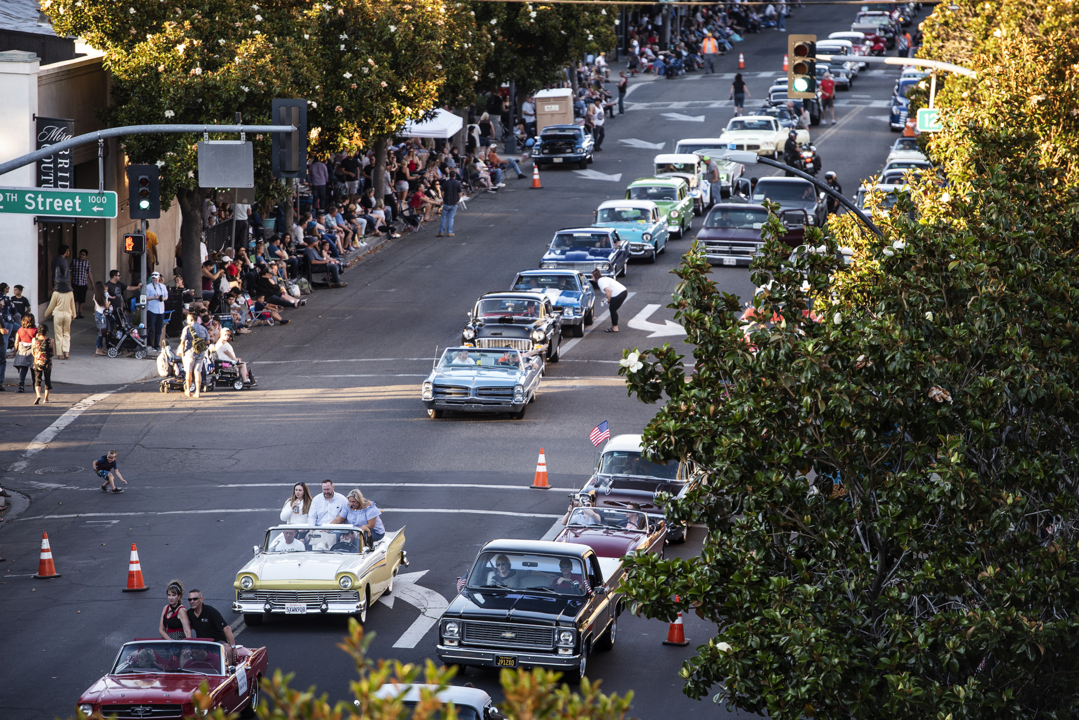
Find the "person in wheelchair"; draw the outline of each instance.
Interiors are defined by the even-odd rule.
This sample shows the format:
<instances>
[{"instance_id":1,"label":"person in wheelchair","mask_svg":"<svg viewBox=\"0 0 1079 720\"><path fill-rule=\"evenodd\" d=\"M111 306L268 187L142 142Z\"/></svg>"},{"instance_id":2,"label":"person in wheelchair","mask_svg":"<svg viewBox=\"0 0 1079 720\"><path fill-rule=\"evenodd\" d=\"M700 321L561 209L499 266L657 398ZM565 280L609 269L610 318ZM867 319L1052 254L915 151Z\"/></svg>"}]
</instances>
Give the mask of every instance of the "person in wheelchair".
<instances>
[{"instance_id":1,"label":"person in wheelchair","mask_svg":"<svg viewBox=\"0 0 1079 720\"><path fill-rule=\"evenodd\" d=\"M244 384L255 384L249 377L247 363L238 358L231 344L232 332L228 327L221 330L220 338L214 346L218 374L229 375L228 369L236 367Z\"/></svg>"}]
</instances>

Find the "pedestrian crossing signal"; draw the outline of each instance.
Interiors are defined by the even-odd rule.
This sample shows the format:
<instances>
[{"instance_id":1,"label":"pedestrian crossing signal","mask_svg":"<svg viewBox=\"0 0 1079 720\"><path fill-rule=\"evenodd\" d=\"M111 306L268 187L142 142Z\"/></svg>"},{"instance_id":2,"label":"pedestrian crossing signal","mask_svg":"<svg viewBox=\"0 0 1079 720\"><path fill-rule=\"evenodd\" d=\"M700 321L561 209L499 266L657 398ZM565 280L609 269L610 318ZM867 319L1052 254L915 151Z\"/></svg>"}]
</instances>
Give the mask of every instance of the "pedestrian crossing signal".
<instances>
[{"instance_id":1,"label":"pedestrian crossing signal","mask_svg":"<svg viewBox=\"0 0 1079 720\"><path fill-rule=\"evenodd\" d=\"M788 69L788 97L792 99L811 99L816 98L817 83L816 74L816 36L809 34L796 34L788 36L788 54L791 59Z\"/></svg>"},{"instance_id":2,"label":"pedestrian crossing signal","mask_svg":"<svg viewBox=\"0 0 1079 720\"><path fill-rule=\"evenodd\" d=\"M145 250L145 237L141 234L125 234L123 238L123 248L125 253L134 254L142 254Z\"/></svg>"}]
</instances>

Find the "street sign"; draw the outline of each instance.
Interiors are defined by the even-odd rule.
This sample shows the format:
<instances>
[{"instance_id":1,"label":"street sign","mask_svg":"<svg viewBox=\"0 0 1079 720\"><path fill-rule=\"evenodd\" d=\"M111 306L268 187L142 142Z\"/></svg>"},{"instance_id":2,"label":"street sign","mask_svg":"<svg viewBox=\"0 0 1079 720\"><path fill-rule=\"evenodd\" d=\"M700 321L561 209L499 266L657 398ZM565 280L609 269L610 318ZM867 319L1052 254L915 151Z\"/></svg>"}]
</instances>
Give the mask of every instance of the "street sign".
<instances>
[{"instance_id":1,"label":"street sign","mask_svg":"<svg viewBox=\"0 0 1079 720\"><path fill-rule=\"evenodd\" d=\"M11 214L28 214L58 217L99 218L117 218L117 192L109 191L44 189L40 188L0 188L0 213Z\"/></svg>"},{"instance_id":2,"label":"street sign","mask_svg":"<svg viewBox=\"0 0 1079 720\"><path fill-rule=\"evenodd\" d=\"M931 108L922 108L917 111L917 119L916 124L918 132L937 132L942 130L943 126L940 119L940 113L939 109Z\"/></svg>"}]
</instances>

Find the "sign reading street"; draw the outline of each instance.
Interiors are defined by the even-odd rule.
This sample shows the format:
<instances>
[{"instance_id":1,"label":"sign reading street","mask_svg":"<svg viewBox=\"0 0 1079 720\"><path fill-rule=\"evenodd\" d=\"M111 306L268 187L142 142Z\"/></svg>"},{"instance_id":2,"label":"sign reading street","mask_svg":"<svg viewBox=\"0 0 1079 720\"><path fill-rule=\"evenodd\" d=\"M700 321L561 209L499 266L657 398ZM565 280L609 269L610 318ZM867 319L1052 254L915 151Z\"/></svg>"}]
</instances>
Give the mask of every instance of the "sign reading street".
<instances>
[{"instance_id":1,"label":"sign reading street","mask_svg":"<svg viewBox=\"0 0 1079 720\"><path fill-rule=\"evenodd\" d=\"M917 111L917 118L916 123L918 132L938 132L942 130L943 126L940 119L940 113L939 109L931 108L922 108Z\"/></svg>"},{"instance_id":2,"label":"sign reading street","mask_svg":"<svg viewBox=\"0 0 1079 720\"><path fill-rule=\"evenodd\" d=\"M116 218L118 213L117 193L112 191L68 190L33 188L0 188L0 213L15 214L27 214L51 216L89 218Z\"/></svg>"}]
</instances>

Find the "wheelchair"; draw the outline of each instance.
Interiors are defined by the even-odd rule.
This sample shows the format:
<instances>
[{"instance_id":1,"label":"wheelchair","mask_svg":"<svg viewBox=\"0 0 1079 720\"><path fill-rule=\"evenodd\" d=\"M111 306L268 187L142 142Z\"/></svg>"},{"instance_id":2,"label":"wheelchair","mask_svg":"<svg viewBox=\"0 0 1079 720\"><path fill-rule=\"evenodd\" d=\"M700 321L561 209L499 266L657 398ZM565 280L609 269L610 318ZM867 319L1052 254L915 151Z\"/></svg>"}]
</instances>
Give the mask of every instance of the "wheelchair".
<instances>
[{"instance_id":1,"label":"wheelchair","mask_svg":"<svg viewBox=\"0 0 1079 720\"><path fill-rule=\"evenodd\" d=\"M257 383L250 365L248 365L248 382L244 383L239 367L231 363L218 360L213 360L213 368L209 374L209 380L212 386L229 386L238 391L257 387Z\"/></svg>"}]
</instances>

